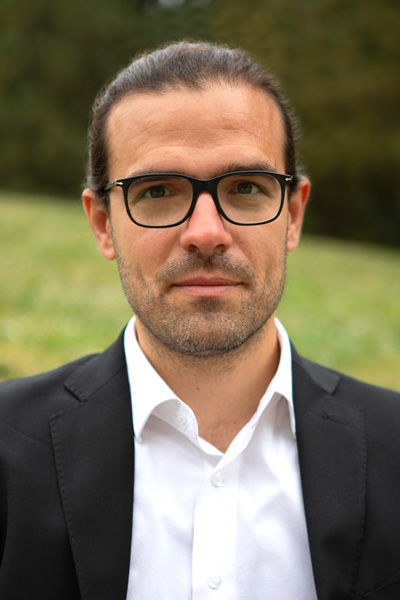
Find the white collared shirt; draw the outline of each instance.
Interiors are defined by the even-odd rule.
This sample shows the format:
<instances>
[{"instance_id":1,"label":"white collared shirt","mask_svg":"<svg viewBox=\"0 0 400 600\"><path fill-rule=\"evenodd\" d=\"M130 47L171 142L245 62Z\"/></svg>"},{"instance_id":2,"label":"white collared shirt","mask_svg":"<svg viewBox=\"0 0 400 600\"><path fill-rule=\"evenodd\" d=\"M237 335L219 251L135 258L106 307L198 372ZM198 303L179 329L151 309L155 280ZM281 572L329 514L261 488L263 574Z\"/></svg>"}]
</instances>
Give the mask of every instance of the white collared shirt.
<instances>
[{"instance_id":1,"label":"white collared shirt","mask_svg":"<svg viewBox=\"0 0 400 600\"><path fill-rule=\"evenodd\" d=\"M292 393L291 355L289 339L283 326L276 320L281 353L278 369L253 416L237 435L224 454L198 436L198 425L193 411L175 395L145 357L136 339L133 318L125 331L125 348L132 402L135 442L135 475L132 547L127 600L316 600L316 595L311 565L299 472Z\"/></svg>"}]
</instances>

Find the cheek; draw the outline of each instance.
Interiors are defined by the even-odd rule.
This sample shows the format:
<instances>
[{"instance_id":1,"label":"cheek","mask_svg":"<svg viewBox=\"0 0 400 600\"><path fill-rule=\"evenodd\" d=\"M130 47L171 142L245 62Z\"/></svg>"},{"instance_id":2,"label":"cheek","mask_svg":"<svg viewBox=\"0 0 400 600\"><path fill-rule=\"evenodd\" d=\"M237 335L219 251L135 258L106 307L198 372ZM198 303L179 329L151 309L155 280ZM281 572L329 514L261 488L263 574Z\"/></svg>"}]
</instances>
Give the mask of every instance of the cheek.
<instances>
[{"instance_id":1,"label":"cheek","mask_svg":"<svg viewBox=\"0 0 400 600\"><path fill-rule=\"evenodd\" d=\"M238 245L241 249L258 274L263 274L281 265L286 253L286 241L285 227L280 223L277 222L250 228L245 232L251 235L241 236L241 240L238 239Z\"/></svg>"},{"instance_id":2,"label":"cheek","mask_svg":"<svg viewBox=\"0 0 400 600\"><path fill-rule=\"evenodd\" d=\"M129 262L135 270L144 274L146 278L153 278L159 270L171 257L174 246L176 235L174 236L172 230L164 230L137 228L134 225L135 229L132 236L132 231L130 238L124 238L124 254L126 262Z\"/></svg>"}]
</instances>

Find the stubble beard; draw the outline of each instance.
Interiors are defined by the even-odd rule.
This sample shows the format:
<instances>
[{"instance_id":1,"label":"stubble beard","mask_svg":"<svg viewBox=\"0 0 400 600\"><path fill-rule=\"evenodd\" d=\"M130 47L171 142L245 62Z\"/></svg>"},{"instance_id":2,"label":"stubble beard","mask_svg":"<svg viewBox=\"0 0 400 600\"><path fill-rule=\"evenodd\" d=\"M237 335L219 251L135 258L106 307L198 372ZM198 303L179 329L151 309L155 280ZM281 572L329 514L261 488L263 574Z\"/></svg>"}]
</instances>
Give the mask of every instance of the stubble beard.
<instances>
[{"instance_id":1,"label":"stubble beard","mask_svg":"<svg viewBox=\"0 0 400 600\"><path fill-rule=\"evenodd\" d=\"M274 313L280 301L284 288L286 268L286 253L284 249L272 275L266 274L263 282L257 282L256 271L249 265L218 251L206 258L199 252L189 253L185 258L169 262L161 268L156 277L156 294L137 265L128 265L122 256L115 239L114 245L121 282L126 297L134 313L150 334L159 349L170 350L182 356L207 359L220 357L244 347L263 327ZM205 297L191 298L189 303L178 305L171 296L170 282L201 269L205 272L218 272L242 282L247 291L240 302L233 305L225 297Z\"/></svg>"}]
</instances>

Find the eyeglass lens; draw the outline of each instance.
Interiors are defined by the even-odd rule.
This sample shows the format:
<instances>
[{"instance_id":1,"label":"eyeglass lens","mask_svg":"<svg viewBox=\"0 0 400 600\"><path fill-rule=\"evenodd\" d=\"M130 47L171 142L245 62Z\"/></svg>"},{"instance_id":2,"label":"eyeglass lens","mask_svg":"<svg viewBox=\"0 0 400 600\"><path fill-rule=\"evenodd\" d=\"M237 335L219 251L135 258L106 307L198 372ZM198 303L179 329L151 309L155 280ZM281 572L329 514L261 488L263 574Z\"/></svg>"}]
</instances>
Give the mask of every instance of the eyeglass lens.
<instances>
[{"instance_id":1,"label":"eyeglass lens","mask_svg":"<svg viewBox=\"0 0 400 600\"><path fill-rule=\"evenodd\" d=\"M151 226L170 225L178 222L185 217L190 207L193 196L193 187L191 182L183 177L165 176L154 176L149 175L133 181L130 185L127 192L127 201L130 213L135 221L141 224ZM265 174L231 175L219 180L217 188L217 196L222 209L229 219L242 224L266 221L274 218L279 211L281 203L282 191L279 181L274 176Z\"/></svg>"}]
</instances>

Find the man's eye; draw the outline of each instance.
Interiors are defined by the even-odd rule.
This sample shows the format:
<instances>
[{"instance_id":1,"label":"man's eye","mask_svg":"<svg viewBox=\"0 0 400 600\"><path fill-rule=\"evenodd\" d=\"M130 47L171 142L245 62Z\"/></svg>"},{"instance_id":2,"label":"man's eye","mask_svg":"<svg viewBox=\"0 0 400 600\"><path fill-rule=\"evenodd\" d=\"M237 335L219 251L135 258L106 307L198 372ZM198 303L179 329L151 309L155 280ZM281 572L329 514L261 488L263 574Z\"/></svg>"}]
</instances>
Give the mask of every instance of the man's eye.
<instances>
[{"instance_id":1,"label":"man's eye","mask_svg":"<svg viewBox=\"0 0 400 600\"><path fill-rule=\"evenodd\" d=\"M256 193L260 191L260 188L256 185L250 182L242 182L238 184L237 183L236 191L237 189L237 193L249 195L249 194Z\"/></svg>"},{"instance_id":2,"label":"man's eye","mask_svg":"<svg viewBox=\"0 0 400 600\"><path fill-rule=\"evenodd\" d=\"M142 195L142 197L147 198L157 199L158 198L162 198L168 195L168 189L164 186L159 185L161 186L154 186L150 188L147 189Z\"/></svg>"}]
</instances>

